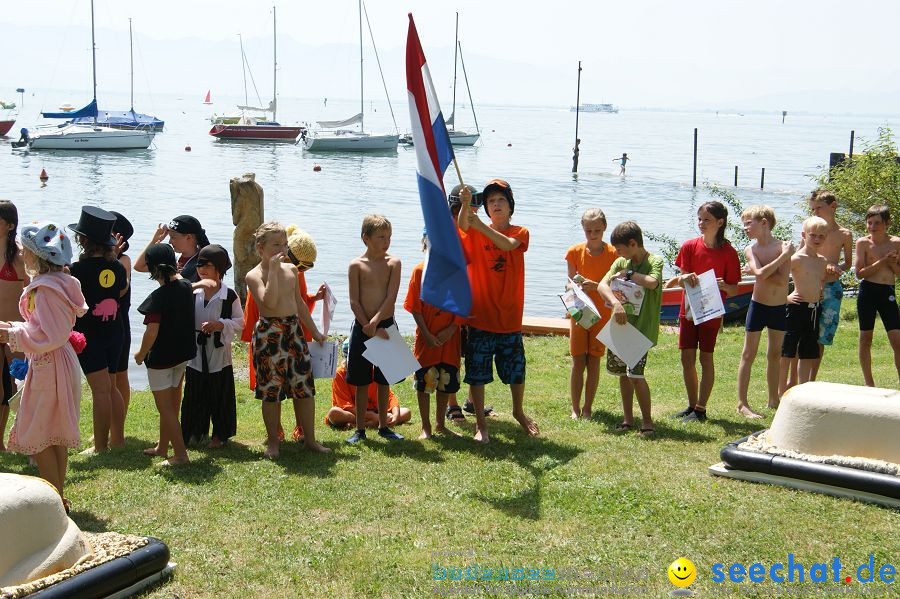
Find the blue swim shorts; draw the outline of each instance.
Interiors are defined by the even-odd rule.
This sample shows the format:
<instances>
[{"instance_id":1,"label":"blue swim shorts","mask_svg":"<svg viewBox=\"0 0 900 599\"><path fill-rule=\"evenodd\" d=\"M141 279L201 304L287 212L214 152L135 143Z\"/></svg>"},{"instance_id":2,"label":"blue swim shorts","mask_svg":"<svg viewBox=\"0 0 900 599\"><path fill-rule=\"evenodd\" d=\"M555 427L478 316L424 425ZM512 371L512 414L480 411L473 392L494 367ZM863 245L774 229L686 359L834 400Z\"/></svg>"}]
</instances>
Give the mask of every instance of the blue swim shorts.
<instances>
[{"instance_id":1,"label":"blue swim shorts","mask_svg":"<svg viewBox=\"0 0 900 599\"><path fill-rule=\"evenodd\" d=\"M522 332L506 333L496 333L469 327L465 361L465 375L464 382L471 385L483 385L493 381L492 359L495 364L498 376L504 384L521 384L525 382L526 362Z\"/></svg>"},{"instance_id":2,"label":"blue swim shorts","mask_svg":"<svg viewBox=\"0 0 900 599\"><path fill-rule=\"evenodd\" d=\"M819 334L818 343L822 345L832 345L838 326L840 318L840 308L843 295L843 287L841 281L835 281L825 284L823 291L823 299L821 303L821 310L819 324Z\"/></svg>"}]
</instances>

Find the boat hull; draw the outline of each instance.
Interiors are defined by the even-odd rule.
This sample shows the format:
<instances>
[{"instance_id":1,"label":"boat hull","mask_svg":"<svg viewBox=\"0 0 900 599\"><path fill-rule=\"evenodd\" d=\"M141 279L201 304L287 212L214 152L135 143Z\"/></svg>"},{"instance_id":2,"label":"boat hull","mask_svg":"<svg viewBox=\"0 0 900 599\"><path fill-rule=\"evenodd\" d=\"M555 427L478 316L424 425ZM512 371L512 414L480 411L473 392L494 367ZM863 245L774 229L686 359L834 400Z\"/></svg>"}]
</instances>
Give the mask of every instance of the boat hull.
<instances>
[{"instance_id":1,"label":"boat hull","mask_svg":"<svg viewBox=\"0 0 900 599\"><path fill-rule=\"evenodd\" d=\"M481 138L479 133L451 132L449 134L451 145L458 146L472 146Z\"/></svg>"},{"instance_id":2,"label":"boat hull","mask_svg":"<svg viewBox=\"0 0 900 599\"><path fill-rule=\"evenodd\" d=\"M293 142L304 131L302 127L273 126L263 125L246 125L216 124L210 129L209 134L217 139L224 140L284 141Z\"/></svg>"},{"instance_id":3,"label":"boat hull","mask_svg":"<svg viewBox=\"0 0 900 599\"><path fill-rule=\"evenodd\" d=\"M14 120L0 120L0 136L5 136L12 128L16 121Z\"/></svg>"},{"instance_id":4,"label":"boat hull","mask_svg":"<svg viewBox=\"0 0 900 599\"><path fill-rule=\"evenodd\" d=\"M147 149L154 138L154 132L145 130L123 130L104 127L89 127L74 125L68 125L43 132L37 131L29 142L29 149L37 150L50 149L77 150Z\"/></svg>"},{"instance_id":5,"label":"boat hull","mask_svg":"<svg viewBox=\"0 0 900 599\"><path fill-rule=\"evenodd\" d=\"M745 278L739 283L737 293L733 296L726 298L724 302L726 312L724 317L725 321L734 321L744 318L752 297L754 278ZM662 294L661 317L661 322L668 323L677 323L684 290L680 287L664 289Z\"/></svg>"},{"instance_id":6,"label":"boat hull","mask_svg":"<svg viewBox=\"0 0 900 599\"><path fill-rule=\"evenodd\" d=\"M399 140L399 135L360 135L355 133L343 134L319 134L311 133L304 140L304 149L313 152L323 151L328 152L334 151L361 152L396 151Z\"/></svg>"}]
</instances>

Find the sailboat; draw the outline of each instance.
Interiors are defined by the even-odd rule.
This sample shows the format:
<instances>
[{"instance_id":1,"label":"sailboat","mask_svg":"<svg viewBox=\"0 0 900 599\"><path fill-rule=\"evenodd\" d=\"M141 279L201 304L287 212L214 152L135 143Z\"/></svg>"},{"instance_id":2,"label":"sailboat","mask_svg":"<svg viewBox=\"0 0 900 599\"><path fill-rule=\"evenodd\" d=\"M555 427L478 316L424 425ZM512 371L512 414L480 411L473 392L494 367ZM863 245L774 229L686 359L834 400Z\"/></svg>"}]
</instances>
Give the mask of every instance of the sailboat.
<instances>
[{"instance_id":1,"label":"sailboat","mask_svg":"<svg viewBox=\"0 0 900 599\"><path fill-rule=\"evenodd\" d=\"M12 102L8 103L0 100L0 110L4 111L2 115L0 115L0 136L4 136L9 132L16 122L13 116L12 111L16 108L16 104Z\"/></svg>"},{"instance_id":2,"label":"sailboat","mask_svg":"<svg viewBox=\"0 0 900 599\"><path fill-rule=\"evenodd\" d=\"M257 117L249 116L245 112L237 122L232 124L223 122L214 123L209 132L211 136L221 140L289 141L293 142L306 129L299 126L282 126L276 121L277 101L277 26L275 8L273 6L273 98L267 107L238 106L242 111L272 112L272 120L270 121Z\"/></svg>"},{"instance_id":3,"label":"sailboat","mask_svg":"<svg viewBox=\"0 0 900 599\"><path fill-rule=\"evenodd\" d=\"M451 144L457 146L472 146L477 142L480 137L480 129L478 128L477 119L475 112L462 55L461 45L458 38L458 11L456 14L456 25L454 63L453 94L453 100L452 111L450 116L446 123L449 128L448 133ZM462 130L456 130L455 123L457 73L456 67L457 63L457 50L459 55L459 59L462 65L465 80L476 128L476 132L469 132Z\"/></svg>"},{"instance_id":4,"label":"sailboat","mask_svg":"<svg viewBox=\"0 0 900 599\"><path fill-rule=\"evenodd\" d=\"M91 120L91 124L79 124L70 122L54 127L41 127L30 136L27 131L23 131L24 143L32 150L50 149L99 150L122 149L147 149L156 135L152 129L123 130L100 126L97 121L98 113L96 88L96 49L94 29L94 2L91 0L92 69L93 73L93 99L88 105L78 111L54 113L42 113L43 118L58 119L74 119L88 116Z\"/></svg>"},{"instance_id":5,"label":"sailboat","mask_svg":"<svg viewBox=\"0 0 900 599\"><path fill-rule=\"evenodd\" d=\"M204 104L208 105L212 104L211 97L211 90L208 90L204 100L203 103Z\"/></svg>"},{"instance_id":6,"label":"sailboat","mask_svg":"<svg viewBox=\"0 0 900 599\"><path fill-rule=\"evenodd\" d=\"M454 57L453 98L453 108L450 116L445 122L448 128L448 133L451 144L455 146L473 146L480 138L480 131L475 113L462 54L461 45L458 39L458 13L456 13L456 37ZM471 132L455 129L455 123L456 95L457 79L457 72L456 68L458 63L461 63L475 123L476 127L476 132ZM399 141L405 145L413 145L412 134L407 134Z\"/></svg>"},{"instance_id":7,"label":"sailboat","mask_svg":"<svg viewBox=\"0 0 900 599\"><path fill-rule=\"evenodd\" d=\"M362 23L362 0L359 0L360 75L360 113L342 121L316 121L322 129L307 133L303 136L304 148L309 151L396 151L399 139L399 134L386 134L378 135L366 133L364 129L363 58ZM360 131L341 129L359 122Z\"/></svg>"},{"instance_id":8,"label":"sailboat","mask_svg":"<svg viewBox=\"0 0 900 599\"><path fill-rule=\"evenodd\" d=\"M131 67L130 72L131 108L127 111L100 111L96 118L96 123L105 126L118 129L151 129L158 132L163 130L164 121L152 116L134 112L134 89L133 78L134 73L133 64L132 21L129 17L130 63ZM72 120L78 124L87 124L92 122L91 117L80 117Z\"/></svg>"}]
</instances>

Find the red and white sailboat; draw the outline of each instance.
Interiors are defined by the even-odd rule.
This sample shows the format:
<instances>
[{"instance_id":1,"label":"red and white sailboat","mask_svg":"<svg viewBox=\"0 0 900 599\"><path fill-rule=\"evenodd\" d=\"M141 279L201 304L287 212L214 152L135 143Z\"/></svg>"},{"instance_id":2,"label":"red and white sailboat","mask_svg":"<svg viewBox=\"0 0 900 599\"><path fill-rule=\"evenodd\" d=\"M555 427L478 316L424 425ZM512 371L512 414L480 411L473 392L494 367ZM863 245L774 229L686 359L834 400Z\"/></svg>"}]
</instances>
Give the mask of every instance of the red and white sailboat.
<instances>
[{"instance_id":1,"label":"red and white sailboat","mask_svg":"<svg viewBox=\"0 0 900 599\"><path fill-rule=\"evenodd\" d=\"M273 98L267 107L238 106L243 112L241 117L235 124L219 123L214 124L208 133L216 139L238 141L246 140L261 141L286 141L293 142L306 130L302 126L284 126L276 121L277 101L276 88L277 80L277 28L275 24L275 7L273 7ZM247 111L264 113L262 117L248 115ZM266 120L267 112L272 114L272 120Z\"/></svg>"},{"instance_id":2,"label":"red and white sailboat","mask_svg":"<svg viewBox=\"0 0 900 599\"><path fill-rule=\"evenodd\" d=\"M0 120L0 136L5 136L11 129L14 125L16 121L12 112L16 107L16 103L8 103L0 101Z\"/></svg>"},{"instance_id":3,"label":"red and white sailboat","mask_svg":"<svg viewBox=\"0 0 900 599\"><path fill-rule=\"evenodd\" d=\"M208 105L212 104L211 99L211 90L208 90L204 100L202 104Z\"/></svg>"}]
</instances>

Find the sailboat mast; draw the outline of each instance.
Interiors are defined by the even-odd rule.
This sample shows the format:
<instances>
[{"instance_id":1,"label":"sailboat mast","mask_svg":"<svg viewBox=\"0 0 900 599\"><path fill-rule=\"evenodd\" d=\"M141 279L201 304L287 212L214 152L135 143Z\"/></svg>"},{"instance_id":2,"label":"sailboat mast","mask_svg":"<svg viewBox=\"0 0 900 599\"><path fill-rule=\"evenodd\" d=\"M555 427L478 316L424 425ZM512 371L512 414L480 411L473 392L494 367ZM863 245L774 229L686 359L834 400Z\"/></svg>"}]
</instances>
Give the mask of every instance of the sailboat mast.
<instances>
[{"instance_id":1,"label":"sailboat mast","mask_svg":"<svg viewBox=\"0 0 900 599\"><path fill-rule=\"evenodd\" d=\"M93 100L96 105L97 96L96 89L97 91L96 74L96 46L95 41L94 18L94 2L91 0L91 18L92 24L91 28L92 40L92 61L93 83ZM97 115L96 112L93 118L95 127L97 124Z\"/></svg>"},{"instance_id":2,"label":"sailboat mast","mask_svg":"<svg viewBox=\"0 0 900 599\"><path fill-rule=\"evenodd\" d=\"M276 115L277 105L277 95L276 91L277 87L277 30L276 11L276 7L273 5L273 83L272 120L277 121Z\"/></svg>"},{"instance_id":3,"label":"sailboat mast","mask_svg":"<svg viewBox=\"0 0 900 599\"><path fill-rule=\"evenodd\" d=\"M454 47L454 65L453 88L453 97L451 117L451 130L455 131L455 111L456 95L457 73L457 58L458 36L458 12L456 12L455 42Z\"/></svg>"},{"instance_id":4,"label":"sailboat mast","mask_svg":"<svg viewBox=\"0 0 900 599\"><path fill-rule=\"evenodd\" d=\"M359 14L359 30L360 52L360 131L364 133L364 112L363 61L363 51L362 18L362 0L358 0Z\"/></svg>"},{"instance_id":5,"label":"sailboat mast","mask_svg":"<svg viewBox=\"0 0 900 599\"><path fill-rule=\"evenodd\" d=\"M130 108L132 112L134 112L133 103L134 105L133 98L133 48L132 25L132 20L133 19L129 18L129 25L130 59Z\"/></svg>"},{"instance_id":6,"label":"sailboat mast","mask_svg":"<svg viewBox=\"0 0 900 599\"><path fill-rule=\"evenodd\" d=\"M241 57L243 78L245 97L245 106L249 104L246 80L246 60L243 48L242 42L242 38L241 34L238 34L241 53Z\"/></svg>"}]
</instances>

